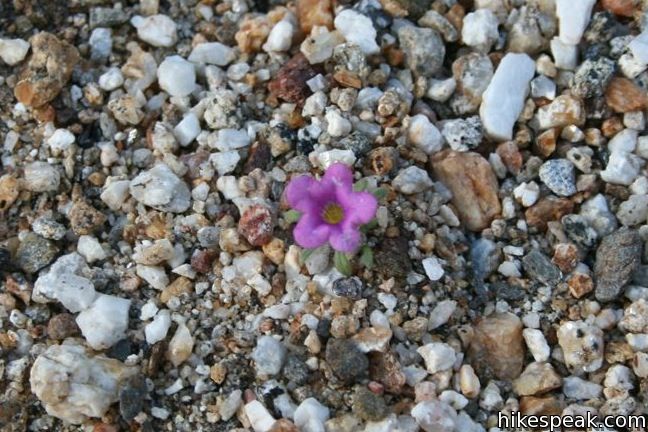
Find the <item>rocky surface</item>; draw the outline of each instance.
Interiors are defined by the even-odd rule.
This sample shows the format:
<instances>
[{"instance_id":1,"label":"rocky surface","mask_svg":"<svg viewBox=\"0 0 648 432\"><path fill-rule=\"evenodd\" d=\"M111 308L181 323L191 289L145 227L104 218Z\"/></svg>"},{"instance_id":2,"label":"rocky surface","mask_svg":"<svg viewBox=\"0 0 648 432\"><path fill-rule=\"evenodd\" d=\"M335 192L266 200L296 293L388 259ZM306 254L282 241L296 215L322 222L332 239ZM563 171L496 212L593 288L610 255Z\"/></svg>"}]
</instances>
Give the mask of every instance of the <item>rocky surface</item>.
<instances>
[{"instance_id":1,"label":"rocky surface","mask_svg":"<svg viewBox=\"0 0 648 432\"><path fill-rule=\"evenodd\" d=\"M0 424L1 431L47 431L417 432L495 431L499 414L610 415L645 414L648 371L648 175L648 36L645 0L547 0L519 1L391 0L53 1L0 1ZM328 244L311 251L299 247L293 232L298 215L284 191L301 174L318 178L338 162L352 168L354 189L373 194L378 202L374 220L357 229L362 248L343 257Z\"/></svg>"}]
</instances>

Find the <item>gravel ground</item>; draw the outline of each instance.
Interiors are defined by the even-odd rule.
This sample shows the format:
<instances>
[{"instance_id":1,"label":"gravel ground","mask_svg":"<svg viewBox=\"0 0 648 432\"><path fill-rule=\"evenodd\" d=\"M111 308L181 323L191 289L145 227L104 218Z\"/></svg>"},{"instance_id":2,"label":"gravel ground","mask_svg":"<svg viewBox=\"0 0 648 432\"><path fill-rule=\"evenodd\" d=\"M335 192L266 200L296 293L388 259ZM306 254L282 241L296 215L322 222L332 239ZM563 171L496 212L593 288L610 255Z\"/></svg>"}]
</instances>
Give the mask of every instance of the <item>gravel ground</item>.
<instances>
[{"instance_id":1,"label":"gravel ground","mask_svg":"<svg viewBox=\"0 0 648 432\"><path fill-rule=\"evenodd\" d=\"M648 413L648 136L648 0L155 0L0 0L0 431L480 432L497 430L498 414L627 415ZM295 223L308 226L285 189L295 179L317 192L315 180L348 170L359 198L320 216L333 226L352 209L374 218L356 231L344 255L337 240L311 250L299 245L327 243L319 230L295 229Z\"/></svg>"}]
</instances>

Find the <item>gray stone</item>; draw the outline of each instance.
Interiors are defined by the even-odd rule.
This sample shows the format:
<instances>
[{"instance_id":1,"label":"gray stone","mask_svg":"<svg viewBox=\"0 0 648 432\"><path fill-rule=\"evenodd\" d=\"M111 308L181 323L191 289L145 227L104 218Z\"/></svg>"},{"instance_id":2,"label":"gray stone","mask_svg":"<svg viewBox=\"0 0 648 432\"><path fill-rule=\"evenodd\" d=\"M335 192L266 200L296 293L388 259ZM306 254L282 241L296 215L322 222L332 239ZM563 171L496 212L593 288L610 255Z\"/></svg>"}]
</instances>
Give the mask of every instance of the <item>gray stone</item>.
<instances>
[{"instance_id":1,"label":"gray stone","mask_svg":"<svg viewBox=\"0 0 648 432\"><path fill-rule=\"evenodd\" d=\"M355 343L347 339L330 338L327 344L325 356L327 364L328 364L337 378L347 384L351 384L367 376L369 363L366 355L361 352L357 347Z\"/></svg>"},{"instance_id":2,"label":"gray stone","mask_svg":"<svg viewBox=\"0 0 648 432\"><path fill-rule=\"evenodd\" d=\"M353 397L353 405L352 407L353 411L356 415L364 420L373 422L382 420L389 412L383 398L364 387L358 387Z\"/></svg>"},{"instance_id":3,"label":"gray stone","mask_svg":"<svg viewBox=\"0 0 648 432\"><path fill-rule=\"evenodd\" d=\"M286 356L286 348L283 343L271 336L262 336L257 340L257 344L252 354L252 359L255 361L257 373L261 375L277 375L283 366Z\"/></svg>"},{"instance_id":4,"label":"gray stone","mask_svg":"<svg viewBox=\"0 0 648 432\"><path fill-rule=\"evenodd\" d=\"M337 147L352 151L356 157L361 157L370 151L372 147L372 142L363 132L355 131L340 140L337 144L333 144Z\"/></svg>"},{"instance_id":5,"label":"gray stone","mask_svg":"<svg viewBox=\"0 0 648 432\"><path fill-rule=\"evenodd\" d=\"M588 59L583 62L576 71L572 79L570 89L571 93L583 99L602 96L615 71L615 62L610 59L602 56L595 60Z\"/></svg>"},{"instance_id":6,"label":"gray stone","mask_svg":"<svg viewBox=\"0 0 648 432\"><path fill-rule=\"evenodd\" d=\"M332 288L335 295L342 297L346 297L355 300L359 300L362 296L363 284L361 279L355 276L353 277L337 279L333 284Z\"/></svg>"},{"instance_id":7,"label":"gray stone","mask_svg":"<svg viewBox=\"0 0 648 432\"><path fill-rule=\"evenodd\" d=\"M614 301L620 294L625 285L629 282L640 263L643 243L637 231L626 228L622 228L602 239L597 251L594 269L596 285L595 292L596 299L602 302Z\"/></svg>"},{"instance_id":8,"label":"gray stone","mask_svg":"<svg viewBox=\"0 0 648 432\"><path fill-rule=\"evenodd\" d=\"M587 219L581 215L571 214L563 217L561 221L564 229L569 238L579 246L588 249L594 246L598 237L598 235L595 229L591 227Z\"/></svg>"},{"instance_id":9,"label":"gray stone","mask_svg":"<svg viewBox=\"0 0 648 432\"><path fill-rule=\"evenodd\" d=\"M559 196L570 196L576 193L575 176L575 171L574 166L568 159L554 159L546 162L540 167L539 175L542 182L551 190Z\"/></svg>"},{"instance_id":10,"label":"gray stone","mask_svg":"<svg viewBox=\"0 0 648 432\"><path fill-rule=\"evenodd\" d=\"M431 28L440 33L446 42L453 42L457 41L459 37L459 33L456 28L452 25L448 19L436 11L434 10L428 10L418 21L419 26Z\"/></svg>"},{"instance_id":11,"label":"gray stone","mask_svg":"<svg viewBox=\"0 0 648 432\"><path fill-rule=\"evenodd\" d=\"M560 271L556 265L552 263L548 257L538 250L534 249L525 256L522 261L524 269L529 277L533 279L536 279L544 284L551 285L555 285L560 281L561 275Z\"/></svg>"},{"instance_id":12,"label":"gray stone","mask_svg":"<svg viewBox=\"0 0 648 432\"><path fill-rule=\"evenodd\" d=\"M404 26L397 32L401 47L405 54L407 66L416 74L427 77L432 76L439 71L443 64L445 53L445 47L441 38L437 32L428 28L421 28L413 26Z\"/></svg>"},{"instance_id":13,"label":"gray stone","mask_svg":"<svg viewBox=\"0 0 648 432\"><path fill-rule=\"evenodd\" d=\"M473 116L463 119L454 119L443 122L443 126L441 132L446 141L453 150L466 152L479 146L483 138L482 124L479 116Z\"/></svg>"},{"instance_id":14,"label":"gray stone","mask_svg":"<svg viewBox=\"0 0 648 432\"><path fill-rule=\"evenodd\" d=\"M27 233L20 243L16 252L15 260L17 265L27 273L31 274L36 272L53 261L59 250L59 249L53 242L33 233Z\"/></svg>"}]
</instances>

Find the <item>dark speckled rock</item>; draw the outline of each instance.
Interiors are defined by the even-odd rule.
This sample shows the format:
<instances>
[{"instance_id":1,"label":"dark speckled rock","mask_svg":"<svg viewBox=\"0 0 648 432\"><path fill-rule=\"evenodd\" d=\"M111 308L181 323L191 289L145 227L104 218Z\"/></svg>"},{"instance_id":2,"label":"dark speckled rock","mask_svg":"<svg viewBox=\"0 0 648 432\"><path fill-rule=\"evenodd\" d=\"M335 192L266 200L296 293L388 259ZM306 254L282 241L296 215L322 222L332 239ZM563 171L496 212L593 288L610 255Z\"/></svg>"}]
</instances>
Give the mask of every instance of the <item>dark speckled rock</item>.
<instances>
[{"instance_id":1,"label":"dark speckled rock","mask_svg":"<svg viewBox=\"0 0 648 432\"><path fill-rule=\"evenodd\" d=\"M605 237L599 246L596 255L596 260L594 269L596 282L595 295L598 301L606 302L615 300L622 292L623 288L630 280L640 263L643 243L638 233L634 229L622 228L617 231Z\"/></svg>"}]
</instances>

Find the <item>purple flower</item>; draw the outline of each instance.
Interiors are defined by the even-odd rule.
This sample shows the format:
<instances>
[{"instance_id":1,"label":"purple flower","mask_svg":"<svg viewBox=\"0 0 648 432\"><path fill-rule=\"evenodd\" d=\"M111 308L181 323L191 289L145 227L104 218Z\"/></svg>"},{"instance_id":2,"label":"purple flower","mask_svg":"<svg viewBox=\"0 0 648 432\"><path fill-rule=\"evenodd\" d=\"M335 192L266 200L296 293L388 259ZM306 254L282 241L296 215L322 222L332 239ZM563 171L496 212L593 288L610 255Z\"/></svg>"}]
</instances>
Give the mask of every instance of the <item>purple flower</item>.
<instances>
[{"instance_id":1,"label":"purple flower","mask_svg":"<svg viewBox=\"0 0 648 432\"><path fill-rule=\"evenodd\" d=\"M336 250L342 252L354 252L359 247L361 239L359 227L371 221L375 215L377 208L377 200L373 195L367 192L353 192L353 175L351 169L340 163L335 163L329 167L320 181L308 176L301 176L294 179L289 183L286 189L286 197L289 204L292 208L302 213L301 217L293 232L295 240L301 247L310 249L319 247L328 242Z\"/></svg>"}]
</instances>

